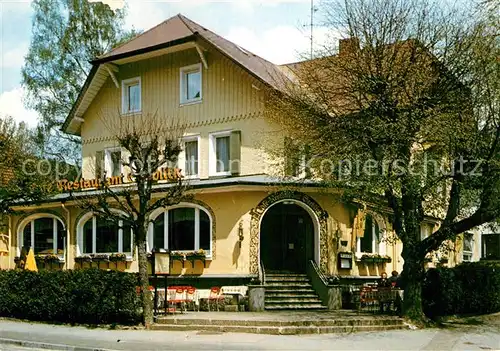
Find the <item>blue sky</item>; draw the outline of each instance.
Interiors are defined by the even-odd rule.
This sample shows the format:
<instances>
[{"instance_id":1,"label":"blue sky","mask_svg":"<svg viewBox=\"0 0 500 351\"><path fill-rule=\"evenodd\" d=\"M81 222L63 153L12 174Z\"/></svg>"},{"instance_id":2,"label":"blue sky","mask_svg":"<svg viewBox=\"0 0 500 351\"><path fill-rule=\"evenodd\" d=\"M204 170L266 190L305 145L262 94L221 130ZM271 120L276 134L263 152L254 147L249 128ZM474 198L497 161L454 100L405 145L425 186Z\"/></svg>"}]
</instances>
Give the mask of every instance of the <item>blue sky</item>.
<instances>
[{"instance_id":1,"label":"blue sky","mask_svg":"<svg viewBox=\"0 0 500 351\"><path fill-rule=\"evenodd\" d=\"M125 26L146 30L175 14L180 13L245 48L275 63L283 63L297 61L302 53L306 53L309 47L308 28L304 27L310 20L310 0L271 0L265 1L245 0L212 1L206 0L170 1L125 0L128 10ZM19 120L23 120L32 125L36 125L37 113L25 109L22 102L23 92L20 82L20 70L30 43L32 10L30 0L0 0L0 114L8 114ZM321 42L326 37L326 30L318 26L315 30L315 41ZM104 0L114 7L122 7L124 0Z\"/></svg>"}]
</instances>

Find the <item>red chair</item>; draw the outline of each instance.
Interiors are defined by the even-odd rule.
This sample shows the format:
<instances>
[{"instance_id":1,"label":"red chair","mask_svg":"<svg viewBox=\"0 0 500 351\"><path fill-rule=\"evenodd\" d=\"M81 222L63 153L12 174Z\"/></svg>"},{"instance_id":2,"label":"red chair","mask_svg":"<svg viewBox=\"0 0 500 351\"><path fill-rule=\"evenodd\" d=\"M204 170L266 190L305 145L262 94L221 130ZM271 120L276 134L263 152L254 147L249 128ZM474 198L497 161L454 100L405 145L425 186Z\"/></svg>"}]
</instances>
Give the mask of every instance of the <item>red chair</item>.
<instances>
[{"instance_id":1,"label":"red chair","mask_svg":"<svg viewBox=\"0 0 500 351\"><path fill-rule=\"evenodd\" d=\"M210 306L211 302L215 304L218 312L219 310L219 303L223 297L221 294L221 288L219 287L212 287L210 290L210 294L208 298L208 309L210 312Z\"/></svg>"},{"instance_id":2,"label":"red chair","mask_svg":"<svg viewBox=\"0 0 500 351\"><path fill-rule=\"evenodd\" d=\"M189 287L185 292L185 302L187 307L190 306L191 306L193 311L197 310L196 309L196 289L193 287ZM199 307L198 310L199 312Z\"/></svg>"}]
</instances>

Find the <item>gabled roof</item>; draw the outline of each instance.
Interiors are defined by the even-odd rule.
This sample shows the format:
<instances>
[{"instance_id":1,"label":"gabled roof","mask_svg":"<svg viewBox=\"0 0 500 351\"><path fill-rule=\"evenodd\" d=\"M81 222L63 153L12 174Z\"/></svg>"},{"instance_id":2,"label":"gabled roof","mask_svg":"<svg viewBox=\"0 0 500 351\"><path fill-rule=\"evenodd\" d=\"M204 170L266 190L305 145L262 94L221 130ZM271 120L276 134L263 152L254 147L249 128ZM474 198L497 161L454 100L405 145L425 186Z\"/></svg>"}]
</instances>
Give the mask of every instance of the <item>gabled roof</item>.
<instances>
[{"instance_id":1,"label":"gabled roof","mask_svg":"<svg viewBox=\"0 0 500 351\"><path fill-rule=\"evenodd\" d=\"M105 67L105 63L121 64L128 58L192 42L199 43L206 46L211 46L263 83L275 89L279 89L289 79L280 67L242 48L180 14L178 14L103 55L92 61L93 67L78 97L76 102L62 126L62 130L69 133L77 134L79 128L68 128L74 120L81 122L81 118L91 102L108 77L109 72Z\"/></svg>"}]
</instances>

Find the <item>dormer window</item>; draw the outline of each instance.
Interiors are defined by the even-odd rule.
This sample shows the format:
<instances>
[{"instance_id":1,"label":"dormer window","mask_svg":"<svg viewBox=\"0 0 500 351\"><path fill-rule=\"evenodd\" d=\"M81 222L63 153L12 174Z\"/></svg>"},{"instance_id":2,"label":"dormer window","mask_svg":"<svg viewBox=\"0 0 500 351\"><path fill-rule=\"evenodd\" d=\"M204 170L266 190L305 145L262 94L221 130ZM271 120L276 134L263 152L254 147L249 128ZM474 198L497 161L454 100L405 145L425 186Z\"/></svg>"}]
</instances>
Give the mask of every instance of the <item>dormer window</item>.
<instances>
[{"instance_id":1,"label":"dormer window","mask_svg":"<svg viewBox=\"0 0 500 351\"><path fill-rule=\"evenodd\" d=\"M181 88L180 97L180 103L184 104L201 101L202 97L202 83L201 64L197 64L189 66L182 67L180 71L180 90Z\"/></svg>"},{"instance_id":2,"label":"dormer window","mask_svg":"<svg viewBox=\"0 0 500 351\"><path fill-rule=\"evenodd\" d=\"M141 111L141 80L139 76L134 78L122 81L122 114L132 113L136 113Z\"/></svg>"}]
</instances>

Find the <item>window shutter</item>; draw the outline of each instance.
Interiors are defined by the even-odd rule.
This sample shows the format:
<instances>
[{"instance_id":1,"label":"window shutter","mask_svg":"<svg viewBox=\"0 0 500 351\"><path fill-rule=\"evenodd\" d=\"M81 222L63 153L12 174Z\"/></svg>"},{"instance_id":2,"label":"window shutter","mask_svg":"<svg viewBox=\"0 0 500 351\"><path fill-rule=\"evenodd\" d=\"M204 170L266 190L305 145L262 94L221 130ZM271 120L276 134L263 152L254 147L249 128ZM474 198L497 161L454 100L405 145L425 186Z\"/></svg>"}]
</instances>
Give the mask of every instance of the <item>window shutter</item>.
<instances>
[{"instance_id":1,"label":"window shutter","mask_svg":"<svg viewBox=\"0 0 500 351\"><path fill-rule=\"evenodd\" d=\"M95 163L95 177L99 179L100 179L103 177L104 157L104 151L98 151L96 152Z\"/></svg>"},{"instance_id":2,"label":"window shutter","mask_svg":"<svg viewBox=\"0 0 500 351\"><path fill-rule=\"evenodd\" d=\"M230 167L231 175L239 175L241 170L240 171L241 155L241 131L232 131L230 137Z\"/></svg>"}]
</instances>

